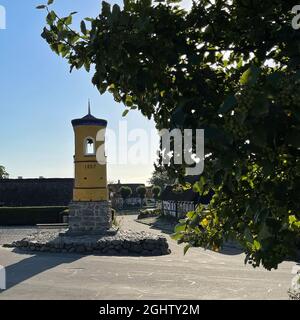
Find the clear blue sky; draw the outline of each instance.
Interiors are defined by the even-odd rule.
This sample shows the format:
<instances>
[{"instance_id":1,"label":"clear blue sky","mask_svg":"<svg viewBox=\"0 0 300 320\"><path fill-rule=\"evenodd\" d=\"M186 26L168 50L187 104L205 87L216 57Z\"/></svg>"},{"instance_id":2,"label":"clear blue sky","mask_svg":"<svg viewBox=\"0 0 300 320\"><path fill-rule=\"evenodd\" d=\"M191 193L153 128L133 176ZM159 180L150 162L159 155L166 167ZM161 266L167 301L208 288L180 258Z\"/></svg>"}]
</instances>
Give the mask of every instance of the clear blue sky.
<instances>
[{"instance_id":1,"label":"clear blue sky","mask_svg":"<svg viewBox=\"0 0 300 320\"><path fill-rule=\"evenodd\" d=\"M38 5L47 2L46 0L0 0L0 4L6 8L7 29L0 31L0 164L6 167L12 178L19 176L28 177L73 177L73 132L70 122L73 118L84 116L87 112L87 99L91 99L93 115L107 120L110 128L117 131L119 120L123 120L122 115L124 106L115 102L109 94L101 96L91 83L90 79L92 75L83 71L75 71L70 75L68 63L54 54L40 36L41 31L45 24L45 11L34 9ZM108 170L108 180L119 180L125 182L145 182L150 178L154 163L150 159L148 164L142 165L109 165ZM61 15L67 14L72 11L78 11L79 15L74 23L87 16L94 16L99 13L101 2L97 0L56 0L54 8ZM154 123L145 118L137 112L131 111L126 118L129 129L142 128L150 132L154 127ZM153 161L156 156L152 151Z\"/></svg>"}]
</instances>

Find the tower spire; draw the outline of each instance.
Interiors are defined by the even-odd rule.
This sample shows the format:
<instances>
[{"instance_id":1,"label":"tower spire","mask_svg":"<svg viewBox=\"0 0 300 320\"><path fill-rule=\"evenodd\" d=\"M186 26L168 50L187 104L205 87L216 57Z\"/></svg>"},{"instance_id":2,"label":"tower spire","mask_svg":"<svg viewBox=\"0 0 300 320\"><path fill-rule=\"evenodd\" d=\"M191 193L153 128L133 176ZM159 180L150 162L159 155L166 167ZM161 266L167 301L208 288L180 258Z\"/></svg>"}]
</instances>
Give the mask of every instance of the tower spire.
<instances>
[{"instance_id":1,"label":"tower spire","mask_svg":"<svg viewBox=\"0 0 300 320\"><path fill-rule=\"evenodd\" d=\"M91 111L90 98L88 101L88 115L91 115Z\"/></svg>"}]
</instances>

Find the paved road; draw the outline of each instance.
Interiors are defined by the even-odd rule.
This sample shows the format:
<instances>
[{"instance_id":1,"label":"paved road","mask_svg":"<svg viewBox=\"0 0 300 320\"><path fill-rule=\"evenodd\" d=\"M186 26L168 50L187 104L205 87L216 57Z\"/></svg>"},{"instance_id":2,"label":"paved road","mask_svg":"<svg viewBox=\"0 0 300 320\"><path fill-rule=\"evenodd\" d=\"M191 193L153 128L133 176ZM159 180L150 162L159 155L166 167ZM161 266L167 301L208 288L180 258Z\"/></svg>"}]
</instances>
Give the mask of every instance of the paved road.
<instances>
[{"instance_id":1,"label":"paved road","mask_svg":"<svg viewBox=\"0 0 300 320\"><path fill-rule=\"evenodd\" d=\"M0 248L0 265L7 266L8 290L0 292L0 299L161 299L288 299L286 292L293 276L291 272L294 262L284 262L277 270L270 272L260 268L255 270L250 266L245 266L243 262L244 256L233 249L228 249L221 253L216 253L196 248L191 249L186 256L183 256L183 247L168 238L172 252L172 255L156 257L126 257L70 255L41 253L37 255L33 254L18 254L9 249ZM121 227L128 229L149 231L149 227L134 221L135 216L123 216L121 220ZM160 233L160 230L150 229L154 233ZM11 230L10 235L15 232Z\"/></svg>"}]
</instances>

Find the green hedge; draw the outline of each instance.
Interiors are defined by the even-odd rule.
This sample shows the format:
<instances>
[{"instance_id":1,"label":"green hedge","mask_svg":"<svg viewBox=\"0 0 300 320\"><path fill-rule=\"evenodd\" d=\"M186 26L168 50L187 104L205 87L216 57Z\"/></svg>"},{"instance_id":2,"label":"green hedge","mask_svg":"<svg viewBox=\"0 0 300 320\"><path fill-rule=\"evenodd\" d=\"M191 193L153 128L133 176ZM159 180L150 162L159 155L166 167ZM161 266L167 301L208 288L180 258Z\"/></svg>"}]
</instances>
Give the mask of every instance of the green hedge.
<instances>
[{"instance_id":1,"label":"green hedge","mask_svg":"<svg viewBox=\"0 0 300 320\"><path fill-rule=\"evenodd\" d=\"M52 206L46 207L0 207L0 225L8 226L17 225L34 225L39 224L58 223L62 223L62 216L60 213L68 208L63 206L56 207Z\"/></svg>"}]
</instances>

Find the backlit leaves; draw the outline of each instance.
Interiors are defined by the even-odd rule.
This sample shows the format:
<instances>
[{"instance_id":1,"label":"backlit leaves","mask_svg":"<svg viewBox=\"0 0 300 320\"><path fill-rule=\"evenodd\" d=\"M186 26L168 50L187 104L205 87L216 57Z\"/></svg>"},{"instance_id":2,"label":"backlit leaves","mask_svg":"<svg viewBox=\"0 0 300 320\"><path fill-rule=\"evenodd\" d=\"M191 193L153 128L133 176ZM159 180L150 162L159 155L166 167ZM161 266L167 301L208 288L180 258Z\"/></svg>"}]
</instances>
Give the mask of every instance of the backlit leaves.
<instances>
[{"instance_id":1,"label":"backlit leaves","mask_svg":"<svg viewBox=\"0 0 300 320\"><path fill-rule=\"evenodd\" d=\"M247 84L255 84L257 80L260 73L260 69L256 66L252 66L244 72L240 80L240 83L244 85Z\"/></svg>"},{"instance_id":2,"label":"backlit leaves","mask_svg":"<svg viewBox=\"0 0 300 320\"><path fill-rule=\"evenodd\" d=\"M150 0L138 1L124 0L124 8L103 1L100 15L84 19L77 28L72 28L72 14L65 17L58 17L44 5L38 7L47 11L46 19L47 25L41 34L53 51L67 59L71 70L84 68L88 71L96 70L91 80L100 93L111 92L116 102L122 102L125 107L124 116L132 109L137 109L148 118L153 118L158 128L205 129L205 170L192 189L202 198L213 195L207 209L201 206L186 216L175 229L174 239L188 244L186 251L191 246L200 246L218 251L226 241L231 240L239 243L246 254L246 261L254 266L262 265L268 269L276 268L279 263L294 254L299 233L300 155L300 92L299 51L298 45L300 33L291 28L291 6L289 1L256 1L255 7L250 0L229 2L224 0L217 1L217 5L207 5L208 1L196 1L190 12L180 10L166 1L159 4ZM174 165L174 157L167 169L171 179L182 180L186 165ZM89 28L84 21L90 22Z\"/></svg>"}]
</instances>

